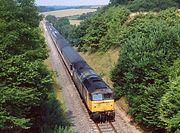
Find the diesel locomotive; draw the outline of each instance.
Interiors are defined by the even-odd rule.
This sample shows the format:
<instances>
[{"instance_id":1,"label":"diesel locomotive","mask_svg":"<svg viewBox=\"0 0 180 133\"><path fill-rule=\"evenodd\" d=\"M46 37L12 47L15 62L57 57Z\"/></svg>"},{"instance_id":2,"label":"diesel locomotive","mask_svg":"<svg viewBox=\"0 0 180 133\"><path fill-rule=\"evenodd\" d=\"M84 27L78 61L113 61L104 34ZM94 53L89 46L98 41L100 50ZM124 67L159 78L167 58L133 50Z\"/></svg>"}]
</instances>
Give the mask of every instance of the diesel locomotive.
<instances>
[{"instance_id":1,"label":"diesel locomotive","mask_svg":"<svg viewBox=\"0 0 180 133\"><path fill-rule=\"evenodd\" d=\"M45 24L48 31L51 37L67 68L77 88L79 93L83 100L89 112L91 119L95 121L114 121L115 117L114 104L113 93L109 86L102 80L100 76L98 76L95 72L86 62L62 36L49 22L45 21Z\"/></svg>"}]
</instances>

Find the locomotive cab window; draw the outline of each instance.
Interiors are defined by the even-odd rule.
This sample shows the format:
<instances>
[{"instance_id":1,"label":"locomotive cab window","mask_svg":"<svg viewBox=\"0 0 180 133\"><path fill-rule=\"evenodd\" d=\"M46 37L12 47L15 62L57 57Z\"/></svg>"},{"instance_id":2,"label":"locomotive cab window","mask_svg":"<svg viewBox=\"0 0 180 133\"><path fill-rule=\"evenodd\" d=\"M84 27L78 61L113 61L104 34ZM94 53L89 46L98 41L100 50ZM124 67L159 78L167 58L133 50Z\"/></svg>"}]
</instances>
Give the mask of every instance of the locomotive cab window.
<instances>
[{"instance_id":1,"label":"locomotive cab window","mask_svg":"<svg viewBox=\"0 0 180 133\"><path fill-rule=\"evenodd\" d=\"M113 98L112 93L107 93L109 94L104 94L104 100L109 100Z\"/></svg>"},{"instance_id":2,"label":"locomotive cab window","mask_svg":"<svg viewBox=\"0 0 180 133\"><path fill-rule=\"evenodd\" d=\"M92 96L92 100L95 101L103 100L103 94L93 94Z\"/></svg>"},{"instance_id":3,"label":"locomotive cab window","mask_svg":"<svg viewBox=\"0 0 180 133\"><path fill-rule=\"evenodd\" d=\"M92 97L92 101L96 101L105 100L109 100L113 99L113 97L112 93L109 93L105 94L93 94Z\"/></svg>"}]
</instances>

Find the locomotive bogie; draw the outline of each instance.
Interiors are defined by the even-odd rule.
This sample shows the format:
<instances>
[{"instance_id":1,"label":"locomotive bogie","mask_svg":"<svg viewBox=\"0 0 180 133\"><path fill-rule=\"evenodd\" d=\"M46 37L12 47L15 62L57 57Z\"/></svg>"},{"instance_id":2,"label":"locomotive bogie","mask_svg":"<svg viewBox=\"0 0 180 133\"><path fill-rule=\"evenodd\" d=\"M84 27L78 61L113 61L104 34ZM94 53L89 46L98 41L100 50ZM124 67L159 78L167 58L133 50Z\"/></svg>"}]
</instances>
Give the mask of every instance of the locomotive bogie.
<instances>
[{"instance_id":1,"label":"locomotive bogie","mask_svg":"<svg viewBox=\"0 0 180 133\"><path fill-rule=\"evenodd\" d=\"M108 121L111 122L115 121L115 112L113 111L103 111L101 112L94 112L90 114L91 119L96 122L99 123L100 122L104 122Z\"/></svg>"}]
</instances>

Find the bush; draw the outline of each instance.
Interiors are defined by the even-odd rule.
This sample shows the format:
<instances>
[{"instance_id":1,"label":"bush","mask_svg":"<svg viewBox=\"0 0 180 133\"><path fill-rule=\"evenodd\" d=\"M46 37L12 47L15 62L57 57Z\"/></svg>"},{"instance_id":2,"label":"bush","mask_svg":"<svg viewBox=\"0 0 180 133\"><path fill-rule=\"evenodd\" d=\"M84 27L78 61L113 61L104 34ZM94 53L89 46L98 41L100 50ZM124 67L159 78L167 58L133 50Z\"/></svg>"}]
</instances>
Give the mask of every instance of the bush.
<instances>
[{"instance_id":1,"label":"bush","mask_svg":"<svg viewBox=\"0 0 180 133\"><path fill-rule=\"evenodd\" d=\"M158 11L166 9L170 7L176 7L177 5L177 3L173 0L135 0L131 2L126 6L132 11Z\"/></svg>"},{"instance_id":2,"label":"bush","mask_svg":"<svg viewBox=\"0 0 180 133\"><path fill-rule=\"evenodd\" d=\"M177 60L172 67L171 66L169 70L170 72L170 77L169 75L170 80L169 84L169 88L166 93L162 96L160 103L160 119L164 122L164 126L166 127L169 132L174 132L179 130L180 123L180 109L179 111L180 103L180 67L179 69L180 64L180 60Z\"/></svg>"},{"instance_id":3,"label":"bush","mask_svg":"<svg viewBox=\"0 0 180 133\"><path fill-rule=\"evenodd\" d=\"M41 112L43 112L42 119L41 131L43 132L47 132L56 131L54 130L60 131L61 129L61 131L65 129L65 131L69 128L71 124L69 119L68 118L66 113L62 106L62 104L57 100L55 96L54 91L50 92L49 91L48 101L44 103L43 108L42 106L43 111ZM59 128L60 127L62 128Z\"/></svg>"},{"instance_id":4,"label":"bush","mask_svg":"<svg viewBox=\"0 0 180 133\"><path fill-rule=\"evenodd\" d=\"M97 13L95 12L91 12L87 13L84 13L78 17L78 20L85 20L95 15Z\"/></svg>"},{"instance_id":5,"label":"bush","mask_svg":"<svg viewBox=\"0 0 180 133\"><path fill-rule=\"evenodd\" d=\"M63 128L64 127L58 127L56 126L55 128L48 131L43 131L43 133L73 133L73 130L72 129L67 127Z\"/></svg>"},{"instance_id":6,"label":"bush","mask_svg":"<svg viewBox=\"0 0 180 133\"><path fill-rule=\"evenodd\" d=\"M160 128L164 128L164 125L160 117L159 107L161 98L166 92L169 88L168 84L169 80L169 74L168 76L169 67L173 65L174 61L179 58L180 27L178 24L180 20L176 13L176 9L170 9L160 13L159 15L155 16L149 15L136 17L134 20L129 23L127 27L122 33L123 33L120 37L121 46L119 58L118 62L116 66L112 72L112 79L115 88L116 96L120 96L125 95L128 99L130 107L129 111L135 118L139 122L149 127L153 127L155 129Z\"/></svg>"},{"instance_id":7,"label":"bush","mask_svg":"<svg viewBox=\"0 0 180 133\"><path fill-rule=\"evenodd\" d=\"M48 15L47 17L46 15L46 21L47 19L49 23L55 24L57 20L57 18L56 17L52 15Z\"/></svg>"},{"instance_id":8,"label":"bush","mask_svg":"<svg viewBox=\"0 0 180 133\"><path fill-rule=\"evenodd\" d=\"M125 21L127 20L130 12L125 8L123 8L119 6L115 7L115 6L106 7L98 11L95 16L88 19L82 22L80 26L77 27L75 31L76 35L76 36L73 37L78 39L73 43L77 46L82 50L87 51L95 52L99 50L105 51L106 50L113 47L116 47L120 44L115 39Z\"/></svg>"}]
</instances>

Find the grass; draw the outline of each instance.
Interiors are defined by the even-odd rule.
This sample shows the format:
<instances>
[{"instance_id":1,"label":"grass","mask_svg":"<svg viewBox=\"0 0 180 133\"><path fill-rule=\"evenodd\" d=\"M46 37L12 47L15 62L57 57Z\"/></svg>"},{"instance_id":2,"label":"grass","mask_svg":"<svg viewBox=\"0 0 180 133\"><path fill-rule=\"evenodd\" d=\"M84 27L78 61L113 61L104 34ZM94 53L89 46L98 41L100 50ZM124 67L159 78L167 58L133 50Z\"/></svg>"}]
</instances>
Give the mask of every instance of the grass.
<instances>
[{"instance_id":1,"label":"grass","mask_svg":"<svg viewBox=\"0 0 180 133\"><path fill-rule=\"evenodd\" d=\"M110 79L110 73L112 69L113 68L114 68L116 62L117 62L119 55L118 57L119 53L119 51L120 50L116 49L111 50L113 49L109 50L105 53L88 53L80 52L80 54L92 68L96 71L98 75L100 75L107 84L111 87L112 87L112 81Z\"/></svg>"}]
</instances>

